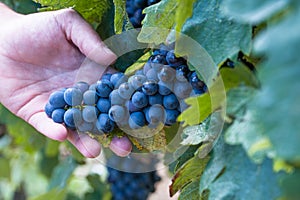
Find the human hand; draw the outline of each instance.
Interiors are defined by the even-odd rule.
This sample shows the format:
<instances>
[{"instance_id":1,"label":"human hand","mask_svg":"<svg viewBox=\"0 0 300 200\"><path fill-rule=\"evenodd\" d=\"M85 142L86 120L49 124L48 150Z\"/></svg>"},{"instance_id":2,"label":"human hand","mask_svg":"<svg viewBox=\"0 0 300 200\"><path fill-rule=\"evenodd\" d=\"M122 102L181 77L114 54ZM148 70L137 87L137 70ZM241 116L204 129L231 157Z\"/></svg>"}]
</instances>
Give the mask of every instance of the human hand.
<instances>
[{"instance_id":1,"label":"human hand","mask_svg":"<svg viewBox=\"0 0 300 200\"><path fill-rule=\"evenodd\" d=\"M63 125L55 123L47 117L44 111L44 107L48 100L49 95L54 91L64 87L69 87L78 81L95 82L103 74L106 67L116 59L116 55L107 48L93 29L72 9L65 9L57 11L39 13L27 15L22 15L15 13L0 3L0 94L0 102L12 112L23 119L49 138L56 140L63 141L67 139L86 157L96 157L100 152L100 147L99 143L88 136L84 134L79 135L76 131L67 130Z\"/></svg>"}]
</instances>

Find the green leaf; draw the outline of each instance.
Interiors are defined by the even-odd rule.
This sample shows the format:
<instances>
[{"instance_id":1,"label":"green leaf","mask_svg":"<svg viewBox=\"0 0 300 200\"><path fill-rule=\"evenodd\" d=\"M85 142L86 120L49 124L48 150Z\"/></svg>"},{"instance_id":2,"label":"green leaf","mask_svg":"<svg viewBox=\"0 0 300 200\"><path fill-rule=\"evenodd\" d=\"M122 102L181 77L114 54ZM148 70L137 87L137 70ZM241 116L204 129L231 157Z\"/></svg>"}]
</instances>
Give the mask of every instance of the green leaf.
<instances>
[{"instance_id":1,"label":"green leaf","mask_svg":"<svg viewBox=\"0 0 300 200\"><path fill-rule=\"evenodd\" d=\"M175 15L177 6L177 0L162 0L160 2L148 7L144 9L145 17L143 21L143 25L140 33L138 36L138 41L144 43L152 43L157 44L164 43L169 33L171 28L174 26L175 20Z\"/></svg>"},{"instance_id":2,"label":"green leaf","mask_svg":"<svg viewBox=\"0 0 300 200\"><path fill-rule=\"evenodd\" d=\"M52 190L46 193L36 197L28 199L31 200L43 200L47 199L64 200L65 198L67 193L67 189L63 189L53 188Z\"/></svg>"},{"instance_id":3,"label":"green leaf","mask_svg":"<svg viewBox=\"0 0 300 200\"><path fill-rule=\"evenodd\" d=\"M180 200L193 199L195 200L200 198L199 191L199 189L200 179L198 179L190 183L185 187L182 190L180 194L178 199Z\"/></svg>"},{"instance_id":4,"label":"green leaf","mask_svg":"<svg viewBox=\"0 0 300 200\"><path fill-rule=\"evenodd\" d=\"M59 152L59 148L60 142L48 139L47 141L46 139L45 154L45 155L50 157L57 156Z\"/></svg>"},{"instance_id":5,"label":"green leaf","mask_svg":"<svg viewBox=\"0 0 300 200\"><path fill-rule=\"evenodd\" d=\"M252 29L250 25L237 23L237 22L223 15L219 8L220 2L219 0L213 0L211 1L197 1L194 5L193 16L187 20L183 27L182 32L195 40L211 55L214 61L218 64L224 61L229 57L235 54L240 50L247 54L250 53L251 47L251 43Z\"/></svg>"},{"instance_id":6,"label":"green leaf","mask_svg":"<svg viewBox=\"0 0 300 200\"><path fill-rule=\"evenodd\" d=\"M116 34L120 34L122 32L123 28L124 19L126 18L126 0L113 0L114 5L115 9L114 26L115 32Z\"/></svg>"},{"instance_id":7,"label":"green leaf","mask_svg":"<svg viewBox=\"0 0 300 200\"><path fill-rule=\"evenodd\" d=\"M120 33L122 34L114 35L115 36L109 38L104 41L107 46L118 56L117 62L113 64L114 67L120 71L124 71L130 66L138 60L141 56L145 54L144 50L148 47L148 44L138 42L137 40L137 36L139 33L137 30L133 29Z\"/></svg>"},{"instance_id":8,"label":"green leaf","mask_svg":"<svg viewBox=\"0 0 300 200\"><path fill-rule=\"evenodd\" d=\"M271 0L254 0L250 1L230 0L223 0L222 5L222 9L225 13L239 21L248 22L254 24L256 24L268 19L270 16L286 7L289 1L287 0L279 0L275 1Z\"/></svg>"},{"instance_id":9,"label":"green leaf","mask_svg":"<svg viewBox=\"0 0 300 200\"><path fill-rule=\"evenodd\" d=\"M225 141L229 144L234 145L241 144L249 156L253 161L257 163L261 163L265 156L273 155L274 158L272 146L268 138L264 134L265 131L262 124L257 120L257 115L252 109L248 109L250 103L257 92L254 88L242 86L237 88L232 89L228 92L227 99L227 113L230 117L234 118L234 122L231 125L225 132Z\"/></svg>"},{"instance_id":10,"label":"green leaf","mask_svg":"<svg viewBox=\"0 0 300 200\"><path fill-rule=\"evenodd\" d=\"M241 110L247 109L246 108L249 103L253 98L257 91L257 90L251 87L243 86L239 86L241 87L234 88L228 91L226 99L226 111L227 115L232 116L236 118L240 116L236 116L240 113Z\"/></svg>"},{"instance_id":11,"label":"green leaf","mask_svg":"<svg viewBox=\"0 0 300 200\"><path fill-rule=\"evenodd\" d=\"M40 6L40 5L36 3L31 0L0 0L0 2L2 2L14 10L19 13L26 14L35 13Z\"/></svg>"},{"instance_id":12,"label":"green leaf","mask_svg":"<svg viewBox=\"0 0 300 200\"><path fill-rule=\"evenodd\" d=\"M197 97L191 97L186 99L185 102L190 106L185 111L180 114L177 120L181 122L185 121L184 122L183 126L191 125L197 125L205 119L214 111L221 108L221 109L225 107L226 99L226 92L233 88L237 87L241 85L245 85L254 87L258 86L257 79L253 73L249 69L239 63L235 68L231 69L231 68L220 68L220 74L214 81L209 89L209 93L206 93Z\"/></svg>"},{"instance_id":13,"label":"green leaf","mask_svg":"<svg viewBox=\"0 0 300 200\"><path fill-rule=\"evenodd\" d=\"M112 6L109 0L67 0L63 1L59 0L34 0L38 3L42 4L45 8L41 9L44 10L55 10L72 7L73 8L82 15L84 19L85 19L90 23L94 25L97 24L101 23L101 19L102 17L110 7L111 6Z\"/></svg>"},{"instance_id":14,"label":"green leaf","mask_svg":"<svg viewBox=\"0 0 300 200\"><path fill-rule=\"evenodd\" d=\"M105 200L109 200L110 198L109 189L108 184L105 183L101 181L101 177L99 175L95 174L91 175L89 175L88 174L87 179L89 183L92 187L94 189L93 192L86 193L84 199L87 200L101 199Z\"/></svg>"},{"instance_id":15,"label":"green leaf","mask_svg":"<svg viewBox=\"0 0 300 200\"><path fill-rule=\"evenodd\" d=\"M10 166L9 160L5 158L1 157L0 158L0 177L3 178L10 178L11 169Z\"/></svg>"},{"instance_id":16,"label":"green leaf","mask_svg":"<svg viewBox=\"0 0 300 200\"><path fill-rule=\"evenodd\" d=\"M172 196L179 191L183 189L190 183L200 178L204 170L204 169L210 158L208 157L201 159L199 157L195 156L193 158L189 160L179 169L175 175L172 180L172 184L170 186L170 196Z\"/></svg>"},{"instance_id":17,"label":"green leaf","mask_svg":"<svg viewBox=\"0 0 300 200\"><path fill-rule=\"evenodd\" d=\"M297 170L290 174L282 174L279 178L279 182L281 187L284 194L281 198L281 199L288 200L295 200L299 199L300 193L300 169L298 168Z\"/></svg>"},{"instance_id":18,"label":"green leaf","mask_svg":"<svg viewBox=\"0 0 300 200\"><path fill-rule=\"evenodd\" d=\"M261 53L264 53L266 58L265 62L261 64L258 72L263 87L255 97L252 103L253 110L257 113L257 120L263 125L264 133L269 139L275 151L276 156L281 159L293 163L300 163L300 132L299 134L300 126L299 120L300 116L299 104L300 94L299 92L300 84L299 76L300 72L300 60L297 52L300 45L300 10L298 6L293 12L287 14L285 19L276 24L270 25L268 29L257 38L255 45L255 49Z\"/></svg>"},{"instance_id":19,"label":"green leaf","mask_svg":"<svg viewBox=\"0 0 300 200\"><path fill-rule=\"evenodd\" d=\"M257 165L250 161L243 148L239 145L232 146L225 143L221 136L212 153L212 157L202 175L200 183L200 194L209 189L209 199L245 199L246 196L249 199L275 199L279 197L280 191L277 181L278 174L275 174L272 169L272 160L267 159L261 164Z\"/></svg>"},{"instance_id":20,"label":"green leaf","mask_svg":"<svg viewBox=\"0 0 300 200\"><path fill-rule=\"evenodd\" d=\"M136 62L126 69L125 74L125 75L129 76L133 75L136 71L142 69L145 63L147 62L151 55L150 52L148 52L146 53L137 60Z\"/></svg>"},{"instance_id":21,"label":"green leaf","mask_svg":"<svg viewBox=\"0 0 300 200\"><path fill-rule=\"evenodd\" d=\"M68 180L72 174L75 169L77 165L72 157L68 156L70 157L67 157L57 165L53 171L53 172L52 176L50 180L49 187L50 190L56 188L64 188L66 185Z\"/></svg>"},{"instance_id":22,"label":"green leaf","mask_svg":"<svg viewBox=\"0 0 300 200\"><path fill-rule=\"evenodd\" d=\"M213 114L203 121L200 125L190 126L186 127L183 131L181 144L184 145L194 145L199 144L203 142L212 142L218 137L222 130L224 122L223 117L222 117L220 112L214 112Z\"/></svg>"},{"instance_id":23,"label":"green leaf","mask_svg":"<svg viewBox=\"0 0 300 200\"><path fill-rule=\"evenodd\" d=\"M181 32L182 27L185 22L188 18L192 16L193 12L193 5L196 0L177 0L177 4L178 4L175 16L175 20L176 24L175 29L177 33Z\"/></svg>"},{"instance_id":24,"label":"green leaf","mask_svg":"<svg viewBox=\"0 0 300 200\"><path fill-rule=\"evenodd\" d=\"M256 121L255 114L248 110L242 118L236 119L232 125L226 130L225 135L225 141L229 144L235 145L237 144L241 144L249 156L254 162L259 163L263 162L265 156L272 152L272 147L270 142L267 137L263 133L264 131L260 123Z\"/></svg>"},{"instance_id":25,"label":"green leaf","mask_svg":"<svg viewBox=\"0 0 300 200\"><path fill-rule=\"evenodd\" d=\"M189 160L195 156L195 153L198 149L200 145L193 145L186 147L187 146L182 146L177 149L174 153L174 157L177 159L171 164L171 172L174 173L183 165Z\"/></svg>"}]
</instances>

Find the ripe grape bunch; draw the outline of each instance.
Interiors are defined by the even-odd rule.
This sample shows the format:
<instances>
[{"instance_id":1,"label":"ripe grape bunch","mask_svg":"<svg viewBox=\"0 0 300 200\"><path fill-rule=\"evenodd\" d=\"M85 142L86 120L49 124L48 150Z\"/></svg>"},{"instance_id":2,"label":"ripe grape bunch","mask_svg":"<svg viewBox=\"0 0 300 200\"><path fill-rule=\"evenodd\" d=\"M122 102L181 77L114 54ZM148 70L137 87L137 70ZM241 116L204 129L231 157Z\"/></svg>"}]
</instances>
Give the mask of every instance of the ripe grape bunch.
<instances>
[{"instance_id":1,"label":"ripe grape bunch","mask_svg":"<svg viewBox=\"0 0 300 200\"><path fill-rule=\"evenodd\" d=\"M162 45L159 49L155 49L150 57L141 70L136 71L134 75L127 77L124 73L120 72L103 75L101 79L94 84L90 85L84 82L78 82L72 87L59 90L54 92L50 95L49 100L45 107L45 113L57 123L63 123L68 129L76 129L80 132L84 132L96 135L109 134L117 127L123 130L138 130L143 127L147 127L151 129L157 128L159 125L170 126L175 123L177 118L181 112L188 107L183 100L193 95L200 95L206 92L207 88L204 82L199 79L195 71L190 71L187 65L187 61L182 57L176 57L173 50L170 47Z\"/></svg>"},{"instance_id":2,"label":"ripe grape bunch","mask_svg":"<svg viewBox=\"0 0 300 200\"><path fill-rule=\"evenodd\" d=\"M154 4L159 2L161 0L127 0L126 3L126 11L128 15L129 19L134 28L139 28L142 26L141 23L144 18L145 15L142 13L143 9Z\"/></svg>"}]
</instances>

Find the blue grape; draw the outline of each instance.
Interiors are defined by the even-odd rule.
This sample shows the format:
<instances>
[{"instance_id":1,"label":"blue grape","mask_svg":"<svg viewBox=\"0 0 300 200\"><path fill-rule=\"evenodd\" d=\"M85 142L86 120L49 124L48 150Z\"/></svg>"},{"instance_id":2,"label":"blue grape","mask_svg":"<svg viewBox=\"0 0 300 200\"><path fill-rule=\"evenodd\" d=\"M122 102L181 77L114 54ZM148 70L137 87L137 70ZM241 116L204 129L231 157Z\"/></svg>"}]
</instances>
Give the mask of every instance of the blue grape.
<instances>
[{"instance_id":1,"label":"blue grape","mask_svg":"<svg viewBox=\"0 0 300 200\"><path fill-rule=\"evenodd\" d=\"M149 95L153 95L157 93L158 89L158 84L154 81L148 81L144 83L142 87L142 90L144 94Z\"/></svg>"},{"instance_id":2,"label":"blue grape","mask_svg":"<svg viewBox=\"0 0 300 200\"><path fill-rule=\"evenodd\" d=\"M178 81L182 81L184 82L188 80L188 76L190 72L190 71L187 65L180 65L180 66L176 68L176 78Z\"/></svg>"},{"instance_id":3,"label":"blue grape","mask_svg":"<svg viewBox=\"0 0 300 200\"><path fill-rule=\"evenodd\" d=\"M184 59L180 57L176 57L175 53L174 55L174 50L172 50L168 52L166 56L166 60L169 66L174 67L180 66L180 65L184 64Z\"/></svg>"},{"instance_id":4,"label":"blue grape","mask_svg":"<svg viewBox=\"0 0 300 200\"><path fill-rule=\"evenodd\" d=\"M101 80L104 80L105 79L110 81L110 79L112 75L113 74L107 73L105 74L101 77Z\"/></svg>"},{"instance_id":5,"label":"blue grape","mask_svg":"<svg viewBox=\"0 0 300 200\"><path fill-rule=\"evenodd\" d=\"M131 76L128 80L128 81L132 86L133 88L137 90L138 88L142 87L144 82L146 82L147 78L146 76L142 75L135 75Z\"/></svg>"},{"instance_id":6,"label":"blue grape","mask_svg":"<svg viewBox=\"0 0 300 200\"><path fill-rule=\"evenodd\" d=\"M176 71L173 68L169 67L163 67L161 71L158 73L158 77L160 81L167 82L172 82L174 79L176 75Z\"/></svg>"},{"instance_id":7,"label":"blue grape","mask_svg":"<svg viewBox=\"0 0 300 200\"><path fill-rule=\"evenodd\" d=\"M97 85L97 83L93 83L95 84L91 84L89 88L89 90L93 90L96 91Z\"/></svg>"},{"instance_id":8,"label":"blue grape","mask_svg":"<svg viewBox=\"0 0 300 200\"><path fill-rule=\"evenodd\" d=\"M72 87L80 89L82 93L86 92L89 88L89 84L85 82L81 81L79 82L78 82Z\"/></svg>"},{"instance_id":9,"label":"blue grape","mask_svg":"<svg viewBox=\"0 0 300 200\"><path fill-rule=\"evenodd\" d=\"M166 57L163 55L158 54L156 55L155 55L151 57L150 56L150 60L149 58L152 68L154 63L154 65L156 64L160 64L165 65L167 64Z\"/></svg>"},{"instance_id":10,"label":"blue grape","mask_svg":"<svg viewBox=\"0 0 300 200\"><path fill-rule=\"evenodd\" d=\"M176 120L180 113L178 110L174 110L173 108L173 110L167 109L165 109L166 113L165 125L169 125L169 126L177 122L176 121Z\"/></svg>"},{"instance_id":11,"label":"blue grape","mask_svg":"<svg viewBox=\"0 0 300 200\"><path fill-rule=\"evenodd\" d=\"M121 122L127 120L127 112L126 110L123 106L115 105L111 107L108 114L110 119L115 122Z\"/></svg>"},{"instance_id":12,"label":"blue grape","mask_svg":"<svg viewBox=\"0 0 300 200\"><path fill-rule=\"evenodd\" d=\"M68 88L64 93L64 99L67 104L71 106L75 106L80 105L83 99L83 95L80 89L76 88Z\"/></svg>"},{"instance_id":13,"label":"blue grape","mask_svg":"<svg viewBox=\"0 0 300 200\"><path fill-rule=\"evenodd\" d=\"M147 1L143 0L134 0L134 6L137 8L145 8L147 5Z\"/></svg>"},{"instance_id":14,"label":"blue grape","mask_svg":"<svg viewBox=\"0 0 300 200\"><path fill-rule=\"evenodd\" d=\"M120 85L128 80L128 79L127 75L126 77L124 73L120 72L116 73L111 75L113 76L111 76L110 81L113 85L115 89L119 87Z\"/></svg>"},{"instance_id":15,"label":"blue grape","mask_svg":"<svg viewBox=\"0 0 300 200\"><path fill-rule=\"evenodd\" d=\"M173 83L171 82L167 82L159 81L158 84L158 92L162 95L169 95L172 91L173 87Z\"/></svg>"},{"instance_id":16,"label":"blue grape","mask_svg":"<svg viewBox=\"0 0 300 200\"><path fill-rule=\"evenodd\" d=\"M61 108L57 108L59 109L55 109L52 113L52 114L51 118L52 118L54 122L59 123L63 123L64 121L64 116L65 110Z\"/></svg>"},{"instance_id":17,"label":"blue grape","mask_svg":"<svg viewBox=\"0 0 300 200\"><path fill-rule=\"evenodd\" d=\"M101 80L97 82L97 88L96 86L97 95L100 97L109 97L109 95L113 89L114 87L112 83L108 80L104 79L105 80Z\"/></svg>"},{"instance_id":18,"label":"blue grape","mask_svg":"<svg viewBox=\"0 0 300 200\"><path fill-rule=\"evenodd\" d=\"M77 130L81 132L93 132L94 128L94 123L91 123L84 121L83 122L76 126Z\"/></svg>"},{"instance_id":19,"label":"blue grape","mask_svg":"<svg viewBox=\"0 0 300 200\"><path fill-rule=\"evenodd\" d=\"M192 73L190 77L190 82L193 88L193 89L198 90L202 90L202 89L204 86L205 85L204 82L199 79L196 72L195 71L193 72Z\"/></svg>"},{"instance_id":20,"label":"blue grape","mask_svg":"<svg viewBox=\"0 0 300 200\"><path fill-rule=\"evenodd\" d=\"M114 90L110 93L109 99L111 104L112 105L124 105L124 104L126 100L122 98L119 94L118 89Z\"/></svg>"},{"instance_id":21,"label":"blue grape","mask_svg":"<svg viewBox=\"0 0 300 200\"><path fill-rule=\"evenodd\" d=\"M174 94L179 98L184 99L190 96L191 90L192 92L192 87L190 83L186 81L185 82L181 82L177 81L174 84Z\"/></svg>"},{"instance_id":22,"label":"blue grape","mask_svg":"<svg viewBox=\"0 0 300 200\"><path fill-rule=\"evenodd\" d=\"M118 92L121 98L122 97L124 99L130 99L135 90L130 83L126 82L124 83L123 83L119 86L118 91Z\"/></svg>"},{"instance_id":23,"label":"blue grape","mask_svg":"<svg viewBox=\"0 0 300 200\"><path fill-rule=\"evenodd\" d=\"M58 108L62 108L66 105L66 101L64 99L64 92L62 91L56 91L52 93L51 94L49 98L49 103L53 106L51 107Z\"/></svg>"},{"instance_id":24,"label":"blue grape","mask_svg":"<svg viewBox=\"0 0 300 200\"><path fill-rule=\"evenodd\" d=\"M132 103L135 107L142 108L146 106L147 106L148 102L148 98L147 95L146 95L143 93L138 91L136 92L132 95Z\"/></svg>"},{"instance_id":25,"label":"blue grape","mask_svg":"<svg viewBox=\"0 0 300 200\"><path fill-rule=\"evenodd\" d=\"M129 120L128 124L129 123L130 128L135 129L136 129L140 128L144 126L146 122L144 113L139 111L138 112L134 112L130 114Z\"/></svg>"},{"instance_id":26,"label":"blue grape","mask_svg":"<svg viewBox=\"0 0 300 200\"><path fill-rule=\"evenodd\" d=\"M115 124L109 117L108 114L104 113L101 113L98 118L96 124L96 126L99 131L103 131L104 133L108 133L113 131Z\"/></svg>"},{"instance_id":27,"label":"blue grape","mask_svg":"<svg viewBox=\"0 0 300 200\"><path fill-rule=\"evenodd\" d=\"M163 96L159 93L154 94L156 95L152 95L148 97L149 104L152 105L158 104L162 105L163 103Z\"/></svg>"},{"instance_id":28,"label":"blue grape","mask_svg":"<svg viewBox=\"0 0 300 200\"><path fill-rule=\"evenodd\" d=\"M52 113L56 108L53 106L48 102L45 106L44 110L45 110L46 115L50 118L52 117Z\"/></svg>"},{"instance_id":29,"label":"blue grape","mask_svg":"<svg viewBox=\"0 0 300 200\"><path fill-rule=\"evenodd\" d=\"M139 111L142 109L140 108L139 108L133 105L131 100L129 100L126 102L126 106L129 112L134 112Z\"/></svg>"},{"instance_id":30,"label":"blue grape","mask_svg":"<svg viewBox=\"0 0 300 200\"><path fill-rule=\"evenodd\" d=\"M96 107L92 106L85 106L83 110L82 111L82 116L84 121L89 122L91 123L96 121L99 113L99 111Z\"/></svg>"},{"instance_id":31,"label":"blue grape","mask_svg":"<svg viewBox=\"0 0 300 200\"><path fill-rule=\"evenodd\" d=\"M165 119L165 111L163 107L163 106L157 104L155 105L154 105L148 108L150 109L145 112L146 118L149 124L153 124L155 125L159 123L164 123Z\"/></svg>"},{"instance_id":32,"label":"blue grape","mask_svg":"<svg viewBox=\"0 0 300 200\"><path fill-rule=\"evenodd\" d=\"M143 70L141 68L139 71L138 69L135 73L135 75L144 75Z\"/></svg>"},{"instance_id":33,"label":"blue grape","mask_svg":"<svg viewBox=\"0 0 300 200\"><path fill-rule=\"evenodd\" d=\"M197 96L198 95L204 94L206 92L204 90L200 89L193 89L193 93Z\"/></svg>"},{"instance_id":34,"label":"blue grape","mask_svg":"<svg viewBox=\"0 0 300 200\"><path fill-rule=\"evenodd\" d=\"M148 70L146 74L147 79L150 80L157 81L158 82L159 81L158 77L157 72L156 70L152 68L153 69Z\"/></svg>"},{"instance_id":35,"label":"blue grape","mask_svg":"<svg viewBox=\"0 0 300 200\"><path fill-rule=\"evenodd\" d=\"M164 96L163 101L163 106L167 109L177 109L178 105L179 107L179 102L176 96L174 95L176 94L171 93L173 94L170 94L166 96Z\"/></svg>"},{"instance_id":36,"label":"blue grape","mask_svg":"<svg viewBox=\"0 0 300 200\"><path fill-rule=\"evenodd\" d=\"M82 115L80 110L76 108L71 108L67 110L64 115L64 122L67 127L72 128L76 128L74 127L82 122Z\"/></svg>"},{"instance_id":37,"label":"blue grape","mask_svg":"<svg viewBox=\"0 0 300 200\"><path fill-rule=\"evenodd\" d=\"M102 113L108 113L109 110L111 106L111 103L109 99L105 98L99 98L99 99L96 106L97 106L98 110Z\"/></svg>"},{"instance_id":38,"label":"blue grape","mask_svg":"<svg viewBox=\"0 0 300 200\"><path fill-rule=\"evenodd\" d=\"M83 95L83 103L87 105L95 105L97 102L98 98L97 94L95 90L87 90Z\"/></svg>"},{"instance_id":39,"label":"blue grape","mask_svg":"<svg viewBox=\"0 0 300 200\"><path fill-rule=\"evenodd\" d=\"M148 71L152 68L150 63L148 62L146 62L143 67L143 73L146 74L147 74Z\"/></svg>"}]
</instances>

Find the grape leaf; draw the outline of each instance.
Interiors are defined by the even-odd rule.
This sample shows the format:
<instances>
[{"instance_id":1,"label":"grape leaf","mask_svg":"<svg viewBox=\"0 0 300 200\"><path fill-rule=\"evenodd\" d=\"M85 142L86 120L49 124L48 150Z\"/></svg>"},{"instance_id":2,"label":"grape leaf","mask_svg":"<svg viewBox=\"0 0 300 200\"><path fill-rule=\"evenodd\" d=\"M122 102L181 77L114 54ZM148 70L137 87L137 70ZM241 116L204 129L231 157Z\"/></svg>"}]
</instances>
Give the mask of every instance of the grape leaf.
<instances>
[{"instance_id":1,"label":"grape leaf","mask_svg":"<svg viewBox=\"0 0 300 200\"><path fill-rule=\"evenodd\" d=\"M184 145L194 145L199 144L203 142L213 142L218 137L222 130L224 122L223 117L222 117L220 112L214 112L214 113L204 120L201 124L193 126L189 126L184 129L182 135L182 140L181 144Z\"/></svg>"},{"instance_id":2,"label":"grape leaf","mask_svg":"<svg viewBox=\"0 0 300 200\"><path fill-rule=\"evenodd\" d=\"M300 85L299 77L300 71L300 60L297 52L300 44L300 8L297 6L293 12L287 13L286 18L279 23L270 25L268 29L258 37L255 43L255 50L261 53L264 53L267 58L265 62L260 65L259 76L263 87L255 97L252 103L253 110L257 113L257 120L262 124L265 131L264 134L269 138L274 149L277 157L291 163L300 163L300 147L299 143L300 139L300 132L299 134L300 125L299 121L300 115L299 103L300 99L300 95L299 91Z\"/></svg>"},{"instance_id":3,"label":"grape leaf","mask_svg":"<svg viewBox=\"0 0 300 200\"><path fill-rule=\"evenodd\" d=\"M175 20L175 16L177 5L177 0L162 0L160 2L148 7L142 11L146 14L143 21L143 25L140 33L138 36L138 41L144 43L152 43L157 44L164 43L169 33L171 28L174 26Z\"/></svg>"},{"instance_id":4,"label":"grape leaf","mask_svg":"<svg viewBox=\"0 0 300 200\"><path fill-rule=\"evenodd\" d=\"M285 8L287 5L289 1L287 0L279 0L275 1L271 0L254 0L250 1L230 0L223 0L221 8L225 13L235 18L236 20L256 24L264 21L275 13Z\"/></svg>"},{"instance_id":5,"label":"grape leaf","mask_svg":"<svg viewBox=\"0 0 300 200\"><path fill-rule=\"evenodd\" d=\"M10 176L11 170L9 160L5 158L1 157L0 158L0 168L1 168L0 172L0 176L1 180L3 178L10 178Z\"/></svg>"},{"instance_id":6,"label":"grape leaf","mask_svg":"<svg viewBox=\"0 0 300 200\"><path fill-rule=\"evenodd\" d=\"M130 76L134 74L137 70L142 69L144 65L148 60L151 55L150 52L148 52L146 53L137 60L136 62L126 69L125 74L125 75Z\"/></svg>"},{"instance_id":7,"label":"grape leaf","mask_svg":"<svg viewBox=\"0 0 300 200\"><path fill-rule=\"evenodd\" d=\"M40 200L51 199L60 200L64 200L67 194L67 189L61 189L55 188L46 193L33 198L28 199L31 200Z\"/></svg>"},{"instance_id":8,"label":"grape leaf","mask_svg":"<svg viewBox=\"0 0 300 200\"><path fill-rule=\"evenodd\" d=\"M172 196L179 191L183 189L190 183L200 178L204 170L204 169L210 158L208 157L201 159L199 157L195 156L194 157L187 161L176 173L172 180L172 184L170 186L170 196Z\"/></svg>"},{"instance_id":9,"label":"grape leaf","mask_svg":"<svg viewBox=\"0 0 300 200\"><path fill-rule=\"evenodd\" d=\"M35 13L40 6L40 5L36 3L31 0L0 0L0 2L2 2L14 10L19 13L26 14Z\"/></svg>"},{"instance_id":10,"label":"grape leaf","mask_svg":"<svg viewBox=\"0 0 300 200\"><path fill-rule=\"evenodd\" d=\"M77 165L74 160L70 155L69 157L67 157L57 165L53 171L52 177L51 177L49 185L49 189L51 190L56 188L60 188L62 189L66 186L67 182Z\"/></svg>"},{"instance_id":11,"label":"grape leaf","mask_svg":"<svg viewBox=\"0 0 300 200\"><path fill-rule=\"evenodd\" d=\"M280 199L287 200L295 200L299 199L300 193L300 170L298 167L293 173L289 174L283 174L279 177L280 185L284 194Z\"/></svg>"},{"instance_id":12,"label":"grape leaf","mask_svg":"<svg viewBox=\"0 0 300 200\"><path fill-rule=\"evenodd\" d=\"M192 16L193 12L193 5L196 0L177 0L177 4L178 4L175 16L175 20L176 24L175 29L177 33L181 32L181 29L183 25L188 18Z\"/></svg>"},{"instance_id":13,"label":"grape leaf","mask_svg":"<svg viewBox=\"0 0 300 200\"><path fill-rule=\"evenodd\" d=\"M114 26L115 32L116 34L120 34L122 32L123 28L124 19L126 18L126 0L113 0L114 5L115 9Z\"/></svg>"},{"instance_id":14,"label":"grape leaf","mask_svg":"<svg viewBox=\"0 0 300 200\"><path fill-rule=\"evenodd\" d=\"M34 0L38 3L42 4L45 7L41 10L55 10L72 7L73 8L82 15L84 19L85 19L90 23L95 25L101 23L102 16L105 14L108 9L112 6L109 0L67 0L63 1L59 0Z\"/></svg>"},{"instance_id":15,"label":"grape leaf","mask_svg":"<svg viewBox=\"0 0 300 200\"><path fill-rule=\"evenodd\" d=\"M177 149L174 153L174 157L177 159L171 164L170 164L172 168L171 167L171 172L175 173L181 166L185 164L185 162L186 162L195 156L195 153L198 149L200 145L193 145L186 147L187 146L182 146Z\"/></svg>"},{"instance_id":16,"label":"grape leaf","mask_svg":"<svg viewBox=\"0 0 300 200\"><path fill-rule=\"evenodd\" d=\"M197 41L212 57L214 61L218 64L222 62L229 57L235 54L240 50L247 54L250 53L251 47L251 43L252 29L250 25L237 23L237 22L223 15L219 7L221 0L213 0L211 1L198 1L194 4L194 8L192 17L187 20L182 28L182 32Z\"/></svg>"},{"instance_id":17,"label":"grape leaf","mask_svg":"<svg viewBox=\"0 0 300 200\"><path fill-rule=\"evenodd\" d=\"M201 178L200 185L200 194L209 189L209 199L245 199L246 196L249 199L276 199L280 194L280 190L277 181L278 174L275 174L272 170L272 161L268 159L264 160L264 162L258 165L251 162L243 149L240 145L236 145L232 146L225 143L223 137L220 137L212 153L211 158Z\"/></svg>"},{"instance_id":18,"label":"grape leaf","mask_svg":"<svg viewBox=\"0 0 300 200\"><path fill-rule=\"evenodd\" d=\"M181 122L184 122L183 126L192 125L196 125L200 123L210 115L214 111L219 108L223 108L226 100L226 92L232 88L239 86L241 84L252 86L256 86L257 82L255 77L251 71L242 65L239 65L233 69L229 68L220 68L220 76L217 77L209 89L209 93L206 93L197 97L191 97L186 99L185 102L190 106L185 111L180 114L177 120ZM197 110L199 112L194 112Z\"/></svg>"},{"instance_id":19,"label":"grape leaf","mask_svg":"<svg viewBox=\"0 0 300 200\"><path fill-rule=\"evenodd\" d=\"M184 187L180 193L178 200L195 199L195 200L200 198L199 191L199 187L200 179L197 179L195 180L190 183L185 187Z\"/></svg>"}]
</instances>

